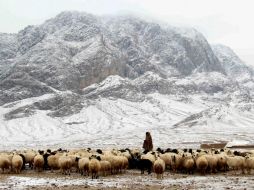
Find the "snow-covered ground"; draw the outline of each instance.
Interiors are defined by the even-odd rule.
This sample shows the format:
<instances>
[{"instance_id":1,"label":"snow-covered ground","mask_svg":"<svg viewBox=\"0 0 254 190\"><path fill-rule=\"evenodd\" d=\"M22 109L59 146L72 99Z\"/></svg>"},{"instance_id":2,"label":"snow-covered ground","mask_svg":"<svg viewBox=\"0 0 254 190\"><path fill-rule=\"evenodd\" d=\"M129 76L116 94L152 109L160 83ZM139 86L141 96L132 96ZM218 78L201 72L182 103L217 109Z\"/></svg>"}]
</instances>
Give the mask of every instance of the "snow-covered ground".
<instances>
[{"instance_id":1,"label":"snow-covered ground","mask_svg":"<svg viewBox=\"0 0 254 190\"><path fill-rule=\"evenodd\" d=\"M65 187L65 189L82 189L86 188L97 189L105 189L103 188L112 189L118 188L121 189L189 189L254 189L253 175L247 175L243 176L239 174L233 175L229 174L205 175L207 176L193 175L176 174L165 172L163 181L156 179L154 175L140 175L139 171L128 171L127 173L120 175L98 178L100 179L93 180L87 177L73 176L55 176L51 174L38 174L41 176L37 176L37 174L31 175L24 174L24 176L9 176L5 179L0 181L0 189L47 189L45 188L54 189L59 188L61 189Z\"/></svg>"},{"instance_id":2,"label":"snow-covered ground","mask_svg":"<svg viewBox=\"0 0 254 190\"><path fill-rule=\"evenodd\" d=\"M35 98L26 99L21 101L0 107L0 139L1 137L0 149L34 148L59 147L71 148L82 147L98 147L102 148L115 147L141 147L146 131L151 131L155 147L190 147L197 148L203 142L212 142L229 141L251 143L254 135L254 115L253 111L240 111L232 106L226 107L204 101L198 96L194 96L189 100L183 100L179 97L155 93L147 96L146 100L141 102L133 102L121 99L105 98L100 98L93 100L87 100L90 102L79 113L63 117L51 117L46 114L50 111L37 110L34 114L27 117L5 120L4 114L25 105L29 105L34 102L52 97L51 94Z\"/></svg>"}]
</instances>

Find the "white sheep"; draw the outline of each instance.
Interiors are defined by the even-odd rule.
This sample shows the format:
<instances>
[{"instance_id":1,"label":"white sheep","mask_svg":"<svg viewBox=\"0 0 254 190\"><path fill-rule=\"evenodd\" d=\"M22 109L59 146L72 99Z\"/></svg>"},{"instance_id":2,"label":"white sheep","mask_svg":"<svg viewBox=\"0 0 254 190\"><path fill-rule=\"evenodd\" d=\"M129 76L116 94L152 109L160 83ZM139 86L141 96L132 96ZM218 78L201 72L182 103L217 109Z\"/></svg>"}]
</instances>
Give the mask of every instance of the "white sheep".
<instances>
[{"instance_id":1,"label":"white sheep","mask_svg":"<svg viewBox=\"0 0 254 190\"><path fill-rule=\"evenodd\" d=\"M105 176L109 174L110 174L111 168L111 163L109 161L103 160L101 162L100 160L101 169L100 170L102 175Z\"/></svg>"},{"instance_id":2,"label":"white sheep","mask_svg":"<svg viewBox=\"0 0 254 190\"><path fill-rule=\"evenodd\" d=\"M165 154L160 154L160 158L165 162L165 167L169 169L171 169L172 160L171 156L175 153L163 153Z\"/></svg>"},{"instance_id":3,"label":"white sheep","mask_svg":"<svg viewBox=\"0 0 254 190\"><path fill-rule=\"evenodd\" d=\"M30 168L32 168L33 163L34 159L34 158L36 155L36 153L32 150L28 150L30 151L27 151L23 154L25 158L25 163L28 163Z\"/></svg>"},{"instance_id":4,"label":"white sheep","mask_svg":"<svg viewBox=\"0 0 254 190\"><path fill-rule=\"evenodd\" d=\"M12 158L12 169L14 173L19 174L21 171L23 164L23 160L21 156L19 155L14 155Z\"/></svg>"},{"instance_id":5,"label":"white sheep","mask_svg":"<svg viewBox=\"0 0 254 190\"><path fill-rule=\"evenodd\" d=\"M85 157L86 158L80 158L78 161L78 167L81 174L82 175L89 175L89 159Z\"/></svg>"},{"instance_id":6,"label":"white sheep","mask_svg":"<svg viewBox=\"0 0 254 190\"><path fill-rule=\"evenodd\" d=\"M155 161L157 156L156 155L154 152L149 152L141 156L141 159L147 159L151 161L153 164Z\"/></svg>"},{"instance_id":7,"label":"white sheep","mask_svg":"<svg viewBox=\"0 0 254 190\"><path fill-rule=\"evenodd\" d=\"M206 158L208 162L208 166L210 170L210 173L216 173L217 171L218 161L218 157L213 155L205 155Z\"/></svg>"},{"instance_id":8,"label":"white sheep","mask_svg":"<svg viewBox=\"0 0 254 190\"><path fill-rule=\"evenodd\" d=\"M251 170L254 169L254 157L247 156L245 159L245 167L249 175L250 173L251 175Z\"/></svg>"},{"instance_id":9,"label":"white sheep","mask_svg":"<svg viewBox=\"0 0 254 190\"><path fill-rule=\"evenodd\" d=\"M51 168L51 170L59 169L59 161L58 163L59 158L64 154L61 153L56 153L58 154L48 156L47 160L49 168Z\"/></svg>"},{"instance_id":10,"label":"white sheep","mask_svg":"<svg viewBox=\"0 0 254 190\"><path fill-rule=\"evenodd\" d=\"M72 164L72 160L69 156L63 155L64 156L60 156L58 160L58 164L61 172L63 174L70 175Z\"/></svg>"},{"instance_id":11,"label":"white sheep","mask_svg":"<svg viewBox=\"0 0 254 190\"><path fill-rule=\"evenodd\" d=\"M242 171L242 173L244 173L245 163L245 158L241 156L227 156L226 158L228 167L230 168L228 169L234 170L236 174L236 171L241 169Z\"/></svg>"}]
</instances>

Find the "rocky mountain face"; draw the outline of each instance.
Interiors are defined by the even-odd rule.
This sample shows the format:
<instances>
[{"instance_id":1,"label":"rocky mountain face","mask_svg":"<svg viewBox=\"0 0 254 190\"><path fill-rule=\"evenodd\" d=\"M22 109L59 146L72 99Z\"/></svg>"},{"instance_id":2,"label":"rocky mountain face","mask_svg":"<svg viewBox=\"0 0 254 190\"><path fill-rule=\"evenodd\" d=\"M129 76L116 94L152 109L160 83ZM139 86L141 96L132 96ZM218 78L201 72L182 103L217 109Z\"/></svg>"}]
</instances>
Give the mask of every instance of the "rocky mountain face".
<instances>
[{"instance_id":1,"label":"rocky mountain face","mask_svg":"<svg viewBox=\"0 0 254 190\"><path fill-rule=\"evenodd\" d=\"M163 27L158 24L147 22L138 18L132 17L99 17L85 13L75 12L64 12L38 26L29 26L20 31L18 34L0 34L0 75L1 81L0 88L0 104L35 96L37 96L56 91L61 91L70 90L78 94L84 88L96 82L100 82L111 75L118 75L125 78L134 79L139 77L148 71L154 72L164 78L173 77L183 77L202 72L218 72L224 74L225 70L206 40L200 33L193 29L181 29L170 27Z\"/></svg>"},{"instance_id":2,"label":"rocky mountain face","mask_svg":"<svg viewBox=\"0 0 254 190\"><path fill-rule=\"evenodd\" d=\"M253 116L254 104L254 73L252 69L245 65L235 53L228 47L221 45L210 45L201 33L192 28L178 28L170 26L163 26L131 16L102 17L80 12L63 12L40 25L27 27L16 34L0 34L0 120L3 124L3 131L8 128L7 133L12 136L20 123L24 123L27 129L38 126L38 131L45 130L38 121L43 122L47 121L51 131L62 130L63 135L69 130L69 138L78 132L68 126L75 126L83 130L91 125L95 125L97 121L106 126L115 126L115 131L119 130L119 126L131 130L133 126L129 124L131 123L143 130L153 130L158 128L162 131L170 129L176 131L180 128L200 126L213 128L215 124L222 127L234 124L236 134L241 123L233 117L228 118L229 114L237 116L243 114L241 118L248 127L253 124L249 118ZM98 125L98 129L95 133L101 134L102 127ZM27 132L23 134L26 140ZM142 118L146 118L144 122L141 122ZM37 138L33 136L31 141Z\"/></svg>"},{"instance_id":3,"label":"rocky mountain face","mask_svg":"<svg viewBox=\"0 0 254 190\"><path fill-rule=\"evenodd\" d=\"M215 54L218 58L222 65L228 77L234 78L235 79L240 82L248 81L252 79L253 79L253 70L246 65L234 52L233 50L226 46L219 44L217 45L213 45L212 48Z\"/></svg>"}]
</instances>

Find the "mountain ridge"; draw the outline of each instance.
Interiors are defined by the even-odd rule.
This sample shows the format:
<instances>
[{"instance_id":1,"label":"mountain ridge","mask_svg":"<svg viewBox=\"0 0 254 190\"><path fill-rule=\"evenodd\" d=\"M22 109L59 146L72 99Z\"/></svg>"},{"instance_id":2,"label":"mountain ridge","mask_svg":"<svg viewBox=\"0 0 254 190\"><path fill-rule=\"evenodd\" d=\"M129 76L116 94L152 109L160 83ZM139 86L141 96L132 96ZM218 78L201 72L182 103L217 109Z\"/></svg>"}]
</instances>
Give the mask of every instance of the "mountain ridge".
<instances>
[{"instance_id":1,"label":"mountain ridge","mask_svg":"<svg viewBox=\"0 0 254 190\"><path fill-rule=\"evenodd\" d=\"M190 146L196 146L201 141L233 140L237 139L248 140L254 132L253 128L254 90L253 70L244 63L232 50L222 45L210 45L203 35L193 28L180 28L167 26L133 17L124 16L118 17L103 17L75 11L76 12L64 12L38 26L28 26L16 34L0 34L0 121L1 137L7 145L1 145L0 149L10 146L20 148L28 145L35 146L39 144L44 146L67 146L71 144L76 147L94 144L99 146L136 145L140 135L145 131L150 131L154 134L153 138L163 146L167 144L181 146L187 142ZM168 134L172 134L173 140L168 140ZM131 139L130 143L123 139ZM126 132L122 137L118 136ZM165 138L164 142L159 140Z\"/></svg>"}]
</instances>

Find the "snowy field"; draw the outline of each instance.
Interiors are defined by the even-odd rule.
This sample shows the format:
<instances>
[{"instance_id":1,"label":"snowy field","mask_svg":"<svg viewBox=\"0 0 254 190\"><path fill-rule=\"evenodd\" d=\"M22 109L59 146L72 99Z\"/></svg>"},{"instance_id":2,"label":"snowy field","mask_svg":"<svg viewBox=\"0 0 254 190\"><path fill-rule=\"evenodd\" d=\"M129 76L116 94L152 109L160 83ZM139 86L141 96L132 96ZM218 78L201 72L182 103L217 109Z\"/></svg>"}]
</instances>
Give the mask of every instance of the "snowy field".
<instances>
[{"instance_id":1,"label":"snowy field","mask_svg":"<svg viewBox=\"0 0 254 190\"><path fill-rule=\"evenodd\" d=\"M123 147L141 147L146 131L151 131L155 147L175 147L179 148L188 147L197 148L202 143L227 141L231 142L251 143L254 135L254 113L251 111L241 111L232 107L221 106L208 101L204 101L198 96L194 97L190 100L182 100L181 97L163 95L155 93L147 96L149 97L143 102L133 102L120 99L111 99L101 98L94 100L89 100L89 104L82 109L79 113L64 117L51 117L47 115L50 111L37 110L34 114L27 117L8 120L4 119L4 114L23 106L31 104L37 101L47 99L53 96L52 94L45 95L40 97L27 99L0 107L0 136L1 140L0 147L1 150L7 149L40 148L53 148L62 147L66 148L87 147L96 148Z\"/></svg>"},{"instance_id":2,"label":"snowy field","mask_svg":"<svg viewBox=\"0 0 254 190\"><path fill-rule=\"evenodd\" d=\"M86 177L82 177L77 174L71 174L71 176L64 176L59 174L48 172L38 173L34 174L33 172L27 173L23 173L19 175L10 175L0 176L0 189L15 189L19 190L26 189L83 189L87 188L92 189L162 189L219 189L217 190L226 189L254 189L254 177L251 175L247 175L227 173L209 175L203 176L198 174L192 175L178 174L166 172L163 179L159 180L153 175L148 175L146 174L141 176L139 171L131 170L133 171L128 170L125 174L111 176L109 177L102 177L93 181L91 178Z\"/></svg>"}]
</instances>

